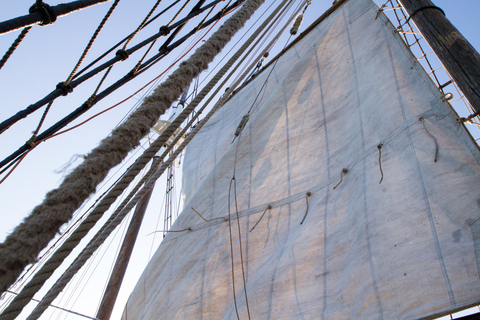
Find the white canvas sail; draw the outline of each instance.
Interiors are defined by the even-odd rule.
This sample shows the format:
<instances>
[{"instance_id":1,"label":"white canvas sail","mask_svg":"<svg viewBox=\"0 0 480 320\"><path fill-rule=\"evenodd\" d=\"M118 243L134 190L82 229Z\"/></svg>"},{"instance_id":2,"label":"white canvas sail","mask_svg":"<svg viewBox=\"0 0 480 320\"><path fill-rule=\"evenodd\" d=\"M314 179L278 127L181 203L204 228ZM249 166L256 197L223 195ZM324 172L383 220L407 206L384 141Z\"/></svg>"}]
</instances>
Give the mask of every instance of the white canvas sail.
<instances>
[{"instance_id":1,"label":"white canvas sail","mask_svg":"<svg viewBox=\"0 0 480 320\"><path fill-rule=\"evenodd\" d=\"M456 123L457 117L387 20L370 0L350 0L325 18L306 35L228 101L193 140L184 159L185 209L171 229L187 231L169 233L141 277L125 308L123 319L236 319L235 301L240 319L277 319L413 319L433 316L480 303L479 255L480 251L480 165L480 151L463 126ZM240 121L252 106L250 119L239 137L234 140L234 133ZM208 219L231 217L231 226L224 218L205 222L192 208ZM233 240L233 283L230 232ZM237 190L230 188L234 176ZM245 287L243 282L242 265L245 271ZM238 230L235 200L238 208Z\"/></svg>"}]
</instances>

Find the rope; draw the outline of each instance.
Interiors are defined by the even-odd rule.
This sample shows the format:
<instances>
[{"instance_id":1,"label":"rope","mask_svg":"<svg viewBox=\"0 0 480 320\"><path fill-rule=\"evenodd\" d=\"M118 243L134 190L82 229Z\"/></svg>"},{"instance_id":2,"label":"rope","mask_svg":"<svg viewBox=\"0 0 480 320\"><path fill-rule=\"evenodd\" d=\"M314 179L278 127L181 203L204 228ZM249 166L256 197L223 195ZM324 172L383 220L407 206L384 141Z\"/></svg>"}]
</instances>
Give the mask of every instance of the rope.
<instances>
[{"instance_id":1,"label":"rope","mask_svg":"<svg viewBox=\"0 0 480 320\"><path fill-rule=\"evenodd\" d=\"M65 85L69 85L72 80L75 74L80 66L83 62L87 54L97 37L107 20L108 20L118 4L120 0L115 0L115 1L109 9L94 33L91 38L85 49L71 73L65 82Z\"/></svg>"},{"instance_id":2,"label":"rope","mask_svg":"<svg viewBox=\"0 0 480 320\"><path fill-rule=\"evenodd\" d=\"M306 195L305 199L306 201L306 211L304 216L301 222L300 221L300 225L302 225L306 218L309 210L309 206L308 199L312 194L311 192L307 192Z\"/></svg>"},{"instance_id":3,"label":"rope","mask_svg":"<svg viewBox=\"0 0 480 320\"><path fill-rule=\"evenodd\" d=\"M227 221L227 219L225 218L220 218L206 219L196 210L192 207L190 208L205 221L208 222L216 220L222 220Z\"/></svg>"},{"instance_id":4,"label":"rope","mask_svg":"<svg viewBox=\"0 0 480 320\"><path fill-rule=\"evenodd\" d=\"M334 186L333 189L335 189L341 184L343 180L343 176L348 173L348 169L344 168L341 173L340 177L340 181L337 183L338 184Z\"/></svg>"},{"instance_id":5,"label":"rope","mask_svg":"<svg viewBox=\"0 0 480 320\"><path fill-rule=\"evenodd\" d=\"M171 25L184 9L190 1L191 0L187 0L185 3L177 13L166 26L167 28Z\"/></svg>"},{"instance_id":6,"label":"rope","mask_svg":"<svg viewBox=\"0 0 480 320\"><path fill-rule=\"evenodd\" d=\"M63 311L79 316L89 319L94 320L99 320L99 319L82 314L78 312L77 312L64 308L54 305L50 305L50 307ZM16 292L9 290L4 291L7 292L13 295L19 295ZM36 299L31 299L31 300L36 302L40 302L40 300Z\"/></svg>"},{"instance_id":7,"label":"rope","mask_svg":"<svg viewBox=\"0 0 480 320\"><path fill-rule=\"evenodd\" d=\"M381 144L377 145L377 146L379 153L379 165L381 176L381 180L380 178L379 184L381 184L383 180L383 176L384 177L382 168L381 163L381 151L383 144Z\"/></svg>"},{"instance_id":8,"label":"rope","mask_svg":"<svg viewBox=\"0 0 480 320\"><path fill-rule=\"evenodd\" d=\"M266 209L264 211L259 219L251 229L249 232L252 232L254 229L262 219L265 214L268 211L266 210L271 210L272 208L271 204L270 206L269 204Z\"/></svg>"},{"instance_id":9,"label":"rope","mask_svg":"<svg viewBox=\"0 0 480 320\"><path fill-rule=\"evenodd\" d=\"M424 122L424 118L422 117L418 120L422 123L423 127L428 135L434 140L435 146L434 162L436 163L437 162L438 152L438 144L436 139L427 129Z\"/></svg>"},{"instance_id":10,"label":"rope","mask_svg":"<svg viewBox=\"0 0 480 320\"><path fill-rule=\"evenodd\" d=\"M0 259L0 270L5 270L6 274L1 279L1 286L7 286L23 268L18 266L12 270L5 266L14 265L13 261L23 265L34 259L43 244L39 244L38 237L34 244L28 243L28 239L22 236L26 229L31 230L31 234L35 234L34 227L30 220L52 211L57 212L61 216L71 215L77 205L68 205L63 202L59 205L54 205L60 198L64 198L64 193L81 203L83 198L94 188L94 182L89 186L82 185L81 191L72 182L86 175L91 176L92 170L102 170L102 174L96 174L99 181L109 170L103 165L108 159L113 157L110 153L100 158L94 156L99 154L103 147L107 147L110 151L117 135L122 141L122 146L131 139L130 134L139 138L143 137L148 129L144 122L149 122L153 125L158 117L158 105L168 107L182 92L181 84L188 85L188 80L180 81L175 79L187 71L193 80L208 64L205 59L212 59L261 4L263 0L250 0L234 15L200 48L170 76L166 82L156 89L153 95L145 100L143 105L129 119L139 118L142 126L138 125L135 130L129 130L125 128L131 124L131 120L120 126L89 155L85 156L85 161L66 178L60 188L49 193L43 205L36 208L31 217L27 218L25 223L16 229L13 234L8 237L6 242L0 246L0 255L8 259ZM215 84L239 57L246 48L253 40L253 38L240 49L210 82L194 100L182 113L152 145L130 170L121 183L132 178L134 171L143 168L148 161L163 145L168 138L178 127L188 115ZM103 204L103 208L109 208L111 199L107 195ZM53 229L50 235L41 235L44 243L57 231ZM145 120L145 113L153 113L149 120ZM117 187L111 190L112 194L120 192ZM30 248L21 248L26 243ZM127 147L123 147L126 153L128 153ZM168 92L175 89L175 93ZM39 310L44 307L38 306ZM199 60L199 55L203 60ZM9 252L10 256L5 253Z\"/></svg>"},{"instance_id":11,"label":"rope","mask_svg":"<svg viewBox=\"0 0 480 320\"><path fill-rule=\"evenodd\" d=\"M47 106L41 118L37 127L33 133L31 138L30 139L27 143L32 147L36 146L35 145L35 140L40 129L53 103L53 101L52 100Z\"/></svg>"},{"instance_id":12,"label":"rope","mask_svg":"<svg viewBox=\"0 0 480 320\"><path fill-rule=\"evenodd\" d=\"M2 132L17 121L26 117L37 110L45 104L53 100L66 93L65 88L61 85L64 83L60 83L57 88L42 99L31 105L25 109L18 112L14 115L0 123L0 132ZM87 80L121 60L121 56L116 56L98 67L72 82L67 89L69 93L74 88ZM135 46L127 50L127 54L131 54L135 52L156 39L164 35L161 31L155 35L149 38ZM208 4L205 8L201 8L192 14L172 25L172 28L184 24L188 21L208 8L209 8ZM167 48L169 53L174 48L178 46L182 43L187 40L191 33L189 33L178 41L173 45ZM215 19L220 19L223 15L218 15L213 19L209 20L208 24L203 25L205 26L213 23ZM129 73L124 78L125 83L129 81L133 78ZM91 66L89 65L79 72L75 77ZM119 87L117 87L104 95L107 95ZM239 6L238 1L232 7ZM97 62L101 59L98 59L93 62ZM2 160L2 167L4 163ZM18 155L17 153L14 157Z\"/></svg>"},{"instance_id":13,"label":"rope","mask_svg":"<svg viewBox=\"0 0 480 320\"><path fill-rule=\"evenodd\" d=\"M0 69L3 67L6 62L17 48L21 42L25 37L32 27L27 27L23 29L20 34L14 41L10 47L4 55L0 61Z\"/></svg>"},{"instance_id":14,"label":"rope","mask_svg":"<svg viewBox=\"0 0 480 320\"><path fill-rule=\"evenodd\" d=\"M234 177L230 182L228 197L228 224L229 230L230 248L231 268L232 288L234 304L237 320L240 320L236 298L235 279L234 272L235 274L234 267L234 261L233 244L233 240L231 226L230 202L230 197L232 180L233 181L235 181ZM242 261L242 267L243 265L243 259ZM237 215L238 217L238 213L237 211Z\"/></svg>"}]
</instances>

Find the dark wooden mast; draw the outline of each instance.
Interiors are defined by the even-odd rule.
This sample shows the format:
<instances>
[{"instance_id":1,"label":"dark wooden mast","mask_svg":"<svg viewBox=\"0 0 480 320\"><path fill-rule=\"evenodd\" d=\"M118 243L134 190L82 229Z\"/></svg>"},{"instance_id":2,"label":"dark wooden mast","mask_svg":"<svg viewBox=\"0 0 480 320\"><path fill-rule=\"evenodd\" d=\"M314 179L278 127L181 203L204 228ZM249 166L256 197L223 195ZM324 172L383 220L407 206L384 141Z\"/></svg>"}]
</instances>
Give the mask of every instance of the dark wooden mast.
<instances>
[{"instance_id":1,"label":"dark wooden mast","mask_svg":"<svg viewBox=\"0 0 480 320\"><path fill-rule=\"evenodd\" d=\"M153 190L153 188L144 195L135 207L135 211L127 231L119 253L113 270L108 283L98 311L96 317L97 319L104 320L110 319L125 273L134 247L139 230ZM153 166L158 160L158 158L154 158Z\"/></svg>"},{"instance_id":2,"label":"dark wooden mast","mask_svg":"<svg viewBox=\"0 0 480 320\"><path fill-rule=\"evenodd\" d=\"M429 0L400 0L403 6L417 26L420 31L465 96L475 110L475 114L480 114L480 55L455 27L451 23L446 17L443 11L437 7Z\"/></svg>"}]
</instances>

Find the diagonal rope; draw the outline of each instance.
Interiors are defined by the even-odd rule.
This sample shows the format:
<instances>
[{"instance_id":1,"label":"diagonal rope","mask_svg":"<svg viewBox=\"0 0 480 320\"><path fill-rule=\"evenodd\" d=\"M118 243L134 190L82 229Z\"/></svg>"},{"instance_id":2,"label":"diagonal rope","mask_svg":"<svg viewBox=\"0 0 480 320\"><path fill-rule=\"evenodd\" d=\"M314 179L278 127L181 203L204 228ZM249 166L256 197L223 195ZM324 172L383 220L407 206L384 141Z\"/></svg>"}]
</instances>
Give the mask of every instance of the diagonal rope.
<instances>
[{"instance_id":1,"label":"diagonal rope","mask_svg":"<svg viewBox=\"0 0 480 320\"><path fill-rule=\"evenodd\" d=\"M31 26L23 29L20 34L14 41L10 47L4 55L0 61L0 69L3 67L6 62L17 48L21 42L25 37L32 27Z\"/></svg>"},{"instance_id":2,"label":"diagonal rope","mask_svg":"<svg viewBox=\"0 0 480 320\"><path fill-rule=\"evenodd\" d=\"M23 269L26 264L33 262L38 253L55 234L59 226L69 219L71 215L90 193L94 192L96 186L106 175L111 166L120 162L122 157L128 153L130 148L135 147L140 139L147 133L151 125L155 123L160 113L170 106L173 101L182 93L185 86L202 71L221 49L242 26L245 22L261 4L263 0L248 0L242 8L225 23L216 33L170 76L168 80L158 87L154 92L152 96L145 99L143 104L124 124L120 126L95 149L85 157L85 162L67 176L59 188L50 192L47 196L43 204L35 208L33 212L7 239L0 247L0 289L4 290L18 275ZM130 173L143 168L148 160L154 155L194 108L192 103L182 113L167 129L132 168ZM238 53L232 58L230 63L222 68L223 74L218 73L197 97L197 104L208 92L242 53ZM38 234L35 228L39 225L43 226L44 230L43 234ZM103 208L108 208L110 200L106 200L107 204L103 203ZM131 175L126 174L124 181L129 180ZM112 189L110 193L119 193L118 189ZM25 237L25 234L36 235L32 237ZM120 142L122 146L113 146ZM116 147L122 149L117 152ZM51 222L55 226L48 226ZM186 73L188 77L182 78Z\"/></svg>"}]
</instances>

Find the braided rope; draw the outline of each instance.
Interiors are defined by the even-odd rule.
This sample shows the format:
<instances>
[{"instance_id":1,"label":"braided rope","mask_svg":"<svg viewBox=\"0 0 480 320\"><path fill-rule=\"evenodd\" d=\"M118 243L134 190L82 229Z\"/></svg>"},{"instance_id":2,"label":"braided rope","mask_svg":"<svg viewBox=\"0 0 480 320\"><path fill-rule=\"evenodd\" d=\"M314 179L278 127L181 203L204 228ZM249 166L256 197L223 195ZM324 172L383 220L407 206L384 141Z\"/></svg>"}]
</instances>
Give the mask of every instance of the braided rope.
<instances>
[{"instance_id":1,"label":"braided rope","mask_svg":"<svg viewBox=\"0 0 480 320\"><path fill-rule=\"evenodd\" d=\"M131 41L145 25L146 24L148 20L157 8L162 0L157 0L157 1L152 8L145 18L137 28L129 37L125 43L123 47L123 50L125 50Z\"/></svg>"},{"instance_id":2,"label":"braided rope","mask_svg":"<svg viewBox=\"0 0 480 320\"><path fill-rule=\"evenodd\" d=\"M65 85L69 85L72 80L75 74L80 66L84 60L87 54L97 37L107 20L108 20L118 4L120 0L115 0L115 1L109 9L89 41L85 49L71 73L65 82Z\"/></svg>"},{"instance_id":3,"label":"braided rope","mask_svg":"<svg viewBox=\"0 0 480 320\"><path fill-rule=\"evenodd\" d=\"M32 27L27 27L23 29L20 34L14 41L10 47L4 55L0 61L0 69L3 67L6 62L16 49L25 37Z\"/></svg>"},{"instance_id":4,"label":"braided rope","mask_svg":"<svg viewBox=\"0 0 480 320\"><path fill-rule=\"evenodd\" d=\"M78 237L81 233L86 234L88 231L109 207L122 192L120 189L124 190L137 174L164 144L168 138L178 127L194 108L222 76L234 62L229 60L228 66L224 66L195 99L179 116L138 160L130 169L129 171L99 204L95 209L69 239L55 254L39 272L37 276L24 289L26 293L30 287L39 286L40 274L45 273L51 274L55 268L53 265L57 263L60 264L66 255L64 249L70 250L79 242ZM213 45L213 51L219 52L221 48L218 43L226 43L260 5L264 1L260 0L251 0L244 5L242 9L226 22L194 55L207 55L213 58L213 54L204 51L211 50ZM158 87L152 96L144 100L144 105L161 104L165 98L160 93ZM190 65L195 63L200 64L192 57L188 61L181 64L180 68L188 68L192 77L196 77L197 73L191 72ZM0 246L0 253L5 250L5 243ZM237 53L231 60L237 59L241 53ZM2 315L1 319L6 319L6 310ZM22 289L20 296L27 296ZM172 76L165 82L173 82ZM200 50L210 43L209 48ZM81 172L86 170L82 164ZM160 86L165 89L165 83ZM18 245L16 250L21 250ZM72 173L66 180L71 178ZM8 309L12 309L10 304ZM244 44L243 51L246 47ZM111 141L108 137L106 140Z\"/></svg>"}]
</instances>

